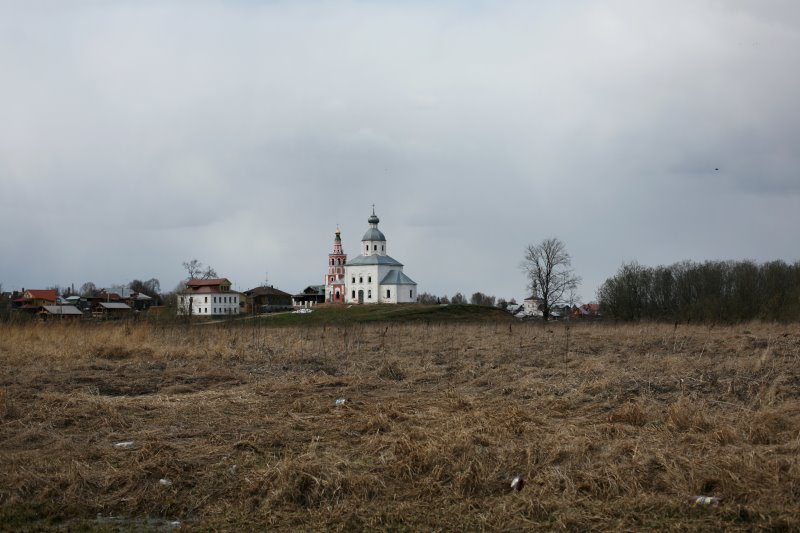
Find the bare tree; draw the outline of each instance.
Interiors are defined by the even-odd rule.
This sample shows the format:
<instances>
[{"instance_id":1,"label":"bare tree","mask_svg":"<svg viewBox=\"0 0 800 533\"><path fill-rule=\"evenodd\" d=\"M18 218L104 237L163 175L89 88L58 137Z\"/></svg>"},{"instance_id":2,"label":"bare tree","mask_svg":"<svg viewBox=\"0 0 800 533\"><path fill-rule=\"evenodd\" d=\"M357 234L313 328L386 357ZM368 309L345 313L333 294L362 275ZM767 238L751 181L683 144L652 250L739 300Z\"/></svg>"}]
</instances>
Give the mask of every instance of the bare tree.
<instances>
[{"instance_id":1,"label":"bare tree","mask_svg":"<svg viewBox=\"0 0 800 533\"><path fill-rule=\"evenodd\" d=\"M456 292L450 300L451 305L452 304L464 304L467 302L465 297L459 292Z\"/></svg>"},{"instance_id":2,"label":"bare tree","mask_svg":"<svg viewBox=\"0 0 800 533\"><path fill-rule=\"evenodd\" d=\"M434 295L426 292L422 292L424 293L419 294L417 299L418 303L425 304L437 304L437 297Z\"/></svg>"},{"instance_id":3,"label":"bare tree","mask_svg":"<svg viewBox=\"0 0 800 533\"><path fill-rule=\"evenodd\" d=\"M520 266L528 279L528 287L533 296L542 300L543 320L547 321L554 306L566 303L574 298L574 292L580 282L580 277L576 276L571 267L571 259L565 248L564 243L557 238L549 238L536 245L528 245L525 251L524 258Z\"/></svg>"},{"instance_id":4,"label":"bare tree","mask_svg":"<svg viewBox=\"0 0 800 533\"><path fill-rule=\"evenodd\" d=\"M130 282L128 286L131 291L147 295L157 302L161 299L160 294L160 284L159 280L155 278L152 278L146 281L143 281L136 279Z\"/></svg>"},{"instance_id":5,"label":"bare tree","mask_svg":"<svg viewBox=\"0 0 800 533\"><path fill-rule=\"evenodd\" d=\"M183 262L182 264L188 275L189 279L207 279L216 278L218 275L216 271L210 266L209 266L204 269L202 263L196 259L191 259L193 260Z\"/></svg>"},{"instance_id":6,"label":"bare tree","mask_svg":"<svg viewBox=\"0 0 800 533\"><path fill-rule=\"evenodd\" d=\"M479 291L472 294L470 299L470 303L474 305L481 305L493 307L495 303L496 298L493 296L489 296Z\"/></svg>"},{"instance_id":7,"label":"bare tree","mask_svg":"<svg viewBox=\"0 0 800 533\"><path fill-rule=\"evenodd\" d=\"M202 271L202 263L196 259L191 259L193 260L183 262L182 264L184 268L187 272L189 279L197 279L200 275Z\"/></svg>"},{"instance_id":8,"label":"bare tree","mask_svg":"<svg viewBox=\"0 0 800 533\"><path fill-rule=\"evenodd\" d=\"M91 281L87 281L80 287L79 292L81 296L85 296L92 297L96 296L98 290L95 284Z\"/></svg>"}]
</instances>

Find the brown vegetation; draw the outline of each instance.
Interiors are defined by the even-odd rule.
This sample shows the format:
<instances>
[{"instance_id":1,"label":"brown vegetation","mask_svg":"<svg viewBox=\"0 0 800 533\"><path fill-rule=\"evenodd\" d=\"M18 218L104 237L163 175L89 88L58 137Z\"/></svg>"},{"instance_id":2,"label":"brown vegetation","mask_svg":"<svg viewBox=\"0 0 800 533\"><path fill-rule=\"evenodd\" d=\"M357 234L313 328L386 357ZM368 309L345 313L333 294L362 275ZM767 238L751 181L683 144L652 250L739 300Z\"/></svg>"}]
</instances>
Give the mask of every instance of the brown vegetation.
<instances>
[{"instance_id":1,"label":"brown vegetation","mask_svg":"<svg viewBox=\"0 0 800 533\"><path fill-rule=\"evenodd\" d=\"M168 529L175 520L186 530L339 529L488 530L799 529L800 520L800 331L797 326L749 325L735 328L587 325L571 327L523 323L496 325L357 325L304 328L255 328L235 326L70 325L0 325L0 526L10 530L71 528L105 530ZM692 507L686 501L696 495L721 497L719 506ZM518 473L526 479L518 493L509 484Z\"/></svg>"}]
</instances>

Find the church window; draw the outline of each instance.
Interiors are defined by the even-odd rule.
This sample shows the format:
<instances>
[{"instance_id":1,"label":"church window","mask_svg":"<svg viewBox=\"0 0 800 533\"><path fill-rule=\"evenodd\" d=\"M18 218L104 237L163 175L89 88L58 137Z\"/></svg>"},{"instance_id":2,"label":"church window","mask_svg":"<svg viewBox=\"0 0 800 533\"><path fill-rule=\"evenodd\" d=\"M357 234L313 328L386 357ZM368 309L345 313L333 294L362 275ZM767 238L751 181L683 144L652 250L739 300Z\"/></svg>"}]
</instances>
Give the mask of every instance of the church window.
<instances>
[{"instance_id":1,"label":"church window","mask_svg":"<svg viewBox=\"0 0 800 533\"><path fill-rule=\"evenodd\" d=\"M368 299L371 299L371 290L368 290Z\"/></svg>"},{"instance_id":2,"label":"church window","mask_svg":"<svg viewBox=\"0 0 800 533\"><path fill-rule=\"evenodd\" d=\"M355 290L352 290L352 298L355 299Z\"/></svg>"},{"instance_id":3,"label":"church window","mask_svg":"<svg viewBox=\"0 0 800 533\"><path fill-rule=\"evenodd\" d=\"M386 297L389 298L391 297L391 293L390 289L387 289L386 293Z\"/></svg>"},{"instance_id":4,"label":"church window","mask_svg":"<svg viewBox=\"0 0 800 533\"><path fill-rule=\"evenodd\" d=\"M353 276L352 279L352 283L355 283L355 276Z\"/></svg>"},{"instance_id":5,"label":"church window","mask_svg":"<svg viewBox=\"0 0 800 533\"><path fill-rule=\"evenodd\" d=\"M382 245L381 248L382 251L384 251L384 245Z\"/></svg>"},{"instance_id":6,"label":"church window","mask_svg":"<svg viewBox=\"0 0 800 533\"><path fill-rule=\"evenodd\" d=\"M371 276L368 276L368 283L371 283Z\"/></svg>"},{"instance_id":7,"label":"church window","mask_svg":"<svg viewBox=\"0 0 800 533\"><path fill-rule=\"evenodd\" d=\"M205 299L204 303L208 303L208 297L205 297Z\"/></svg>"},{"instance_id":8,"label":"church window","mask_svg":"<svg viewBox=\"0 0 800 533\"><path fill-rule=\"evenodd\" d=\"M409 293L409 298L413 298L413 290L410 290Z\"/></svg>"},{"instance_id":9,"label":"church window","mask_svg":"<svg viewBox=\"0 0 800 533\"><path fill-rule=\"evenodd\" d=\"M373 250L377 251L377 245L373 245Z\"/></svg>"}]
</instances>

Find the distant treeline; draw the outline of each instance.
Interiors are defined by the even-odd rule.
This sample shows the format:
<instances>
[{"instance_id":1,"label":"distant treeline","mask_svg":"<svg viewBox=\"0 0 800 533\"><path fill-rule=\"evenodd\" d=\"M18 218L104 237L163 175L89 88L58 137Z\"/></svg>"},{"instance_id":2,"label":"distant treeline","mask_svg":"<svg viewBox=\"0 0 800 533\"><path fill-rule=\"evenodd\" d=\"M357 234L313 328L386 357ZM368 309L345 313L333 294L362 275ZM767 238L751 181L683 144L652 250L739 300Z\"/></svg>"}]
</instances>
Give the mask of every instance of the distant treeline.
<instances>
[{"instance_id":1,"label":"distant treeline","mask_svg":"<svg viewBox=\"0 0 800 533\"><path fill-rule=\"evenodd\" d=\"M623 265L613 277L606 280L598 291L598 298L604 317L625 321L648 320L718 323L730 323L758 319L770 321L800 321L800 261L790 265L782 261L774 261L760 264L750 261L711 261L700 263L685 261L670 266L646 267L635 262Z\"/></svg>"}]
</instances>

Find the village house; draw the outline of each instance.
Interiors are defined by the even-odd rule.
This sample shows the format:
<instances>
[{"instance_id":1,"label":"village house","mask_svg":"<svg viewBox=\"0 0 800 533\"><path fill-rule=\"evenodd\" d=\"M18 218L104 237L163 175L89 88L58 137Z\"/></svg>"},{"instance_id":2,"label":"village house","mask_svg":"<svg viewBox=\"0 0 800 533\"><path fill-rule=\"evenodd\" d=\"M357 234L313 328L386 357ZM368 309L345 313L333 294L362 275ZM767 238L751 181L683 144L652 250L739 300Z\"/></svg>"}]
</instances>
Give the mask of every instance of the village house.
<instances>
[{"instance_id":1,"label":"village house","mask_svg":"<svg viewBox=\"0 0 800 533\"><path fill-rule=\"evenodd\" d=\"M39 318L45 321L52 320L57 320L80 321L84 315L82 311L73 305L46 305L41 307L40 311L37 314Z\"/></svg>"},{"instance_id":2,"label":"village house","mask_svg":"<svg viewBox=\"0 0 800 533\"><path fill-rule=\"evenodd\" d=\"M575 318L595 318L599 316L600 312L600 305L596 303L590 303L588 304L584 304L579 307L573 308L572 315Z\"/></svg>"},{"instance_id":3,"label":"village house","mask_svg":"<svg viewBox=\"0 0 800 533\"><path fill-rule=\"evenodd\" d=\"M361 254L345 263L345 303L408 303L415 302L417 297L417 284L403 272L403 264L387 255L387 242L384 234L378 229L379 219L374 212L368 219L369 227L361 240Z\"/></svg>"},{"instance_id":4,"label":"village house","mask_svg":"<svg viewBox=\"0 0 800 533\"><path fill-rule=\"evenodd\" d=\"M56 305L58 298L56 289L40 290L34 290L36 289L26 290L23 288L20 296L12 301L13 309L31 312L37 312L42 306L49 305Z\"/></svg>"},{"instance_id":5,"label":"village house","mask_svg":"<svg viewBox=\"0 0 800 533\"><path fill-rule=\"evenodd\" d=\"M302 292L292 296L294 306L301 308L310 308L314 306L325 302L325 285L309 285Z\"/></svg>"},{"instance_id":6,"label":"village house","mask_svg":"<svg viewBox=\"0 0 800 533\"><path fill-rule=\"evenodd\" d=\"M292 295L271 286L261 286L243 292L245 304L244 308L244 312L249 314L254 313L260 313L284 310L288 310L293 308L293 299Z\"/></svg>"},{"instance_id":7,"label":"village house","mask_svg":"<svg viewBox=\"0 0 800 533\"><path fill-rule=\"evenodd\" d=\"M213 279L191 279L186 282L185 289L178 297L178 314L202 316L236 315L240 314L240 294L231 289L231 282L225 278L215 278Z\"/></svg>"},{"instance_id":8,"label":"village house","mask_svg":"<svg viewBox=\"0 0 800 533\"><path fill-rule=\"evenodd\" d=\"M522 307L516 312L515 316L519 318L539 318L543 317L542 306L544 302L543 300L534 296L531 296L523 300Z\"/></svg>"},{"instance_id":9,"label":"village house","mask_svg":"<svg viewBox=\"0 0 800 533\"><path fill-rule=\"evenodd\" d=\"M133 308L122 302L118 302L97 301L92 303L92 316L96 318L109 319L115 319L126 318L130 316Z\"/></svg>"}]
</instances>

